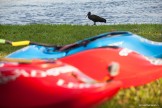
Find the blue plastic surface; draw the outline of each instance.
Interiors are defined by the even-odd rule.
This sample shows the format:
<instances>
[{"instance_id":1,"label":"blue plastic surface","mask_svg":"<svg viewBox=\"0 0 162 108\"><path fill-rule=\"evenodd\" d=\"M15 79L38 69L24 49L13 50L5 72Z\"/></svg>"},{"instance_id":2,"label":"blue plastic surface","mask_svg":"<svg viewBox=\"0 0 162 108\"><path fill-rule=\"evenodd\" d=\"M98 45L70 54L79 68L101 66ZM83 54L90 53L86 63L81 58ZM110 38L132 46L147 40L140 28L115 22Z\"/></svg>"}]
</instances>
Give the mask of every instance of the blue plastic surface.
<instances>
[{"instance_id":1,"label":"blue plastic surface","mask_svg":"<svg viewBox=\"0 0 162 108\"><path fill-rule=\"evenodd\" d=\"M28 59L37 58L44 59L44 58L48 59L52 58L55 59L70 55L76 53L86 50L94 48L109 46L117 46L130 49L136 52L145 56L158 58L162 58L162 42L157 42L149 40L135 34L130 33L132 32L118 31L120 32L110 32L98 35L98 36L91 37L77 42L75 43L83 43L81 42L86 41L91 40L91 41L84 45L81 45L77 47L75 47L62 51L57 50L53 47L47 47L35 45L31 45L23 48L14 52L7 56L9 58L24 58Z\"/></svg>"}]
</instances>

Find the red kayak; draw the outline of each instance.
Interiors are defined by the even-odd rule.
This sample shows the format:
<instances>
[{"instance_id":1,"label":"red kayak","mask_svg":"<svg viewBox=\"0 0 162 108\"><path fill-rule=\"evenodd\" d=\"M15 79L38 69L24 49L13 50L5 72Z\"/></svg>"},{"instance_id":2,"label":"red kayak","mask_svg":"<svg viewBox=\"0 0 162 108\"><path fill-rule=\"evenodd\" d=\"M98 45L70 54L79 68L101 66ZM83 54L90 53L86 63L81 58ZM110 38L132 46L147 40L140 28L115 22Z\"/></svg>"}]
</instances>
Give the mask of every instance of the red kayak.
<instances>
[{"instance_id":1,"label":"red kayak","mask_svg":"<svg viewBox=\"0 0 162 108\"><path fill-rule=\"evenodd\" d=\"M28 107L41 107L48 108L46 107L57 108L89 108L105 99L109 99L113 97L117 93L121 86L121 83L118 81L101 82L93 79L90 77L84 74L76 68L70 65L60 62L62 61L57 61L49 60L51 61L35 60L27 60L20 63L12 61L12 59L9 59L10 62L6 62L7 60L0 62L0 108L7 107L16 108L23 107L21 108Z\"/></svg>"},{"instance_id":2,"label":"red kayak","mask_svg":"<svg viewBox=\"0 0 162 108\"><path fill-rule=\"evenodd\" d=\"M101 80L106 76L110 76L109 72L108 71L108 65L112 62L114 61L119 63L120 65L120 73L112 80L118 80L122 81L124 89L125 88L132 86L137 86L142 85L162 77L162 60L158 59L153 59L145 57L130 50L125 48L124 49L122 48L113 47L111 48L98 48L85 51L65 57L60 59L61 61L67 63L76 67L86 74L87 75L97 80Z\"/></svg>"}]
</instances>

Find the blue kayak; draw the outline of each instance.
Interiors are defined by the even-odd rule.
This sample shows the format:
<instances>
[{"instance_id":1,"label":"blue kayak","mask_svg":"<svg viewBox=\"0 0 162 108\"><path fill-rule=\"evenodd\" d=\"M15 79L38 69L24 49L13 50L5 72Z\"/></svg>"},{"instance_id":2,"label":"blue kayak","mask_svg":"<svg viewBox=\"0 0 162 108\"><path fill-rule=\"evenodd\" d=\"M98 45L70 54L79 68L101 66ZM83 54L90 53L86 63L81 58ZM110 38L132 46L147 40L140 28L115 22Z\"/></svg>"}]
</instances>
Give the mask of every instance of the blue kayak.
<instances>
[{"instance_id":1,"label":"blue kayak","mask_svg":"<svg viewBox=\"0 0 162 108\"><path fill-rule=\"evenodd\" d=\"M116 32L110 32L102 34L79 41L75 43L66 45L61 47L55 47L36 45L30 45L14 52L8 55L7 57L10 58L24 58L29 59L38 58L42 59L47 58L45 59L56 58L60 58L76 53L86 50L95 48L111 46L116 46L124 48L127 48L145 56L158 58L162 58L162 42L158 42L152 41L137 35L130 32L123 31L120 31Z\"/></svg>"}]
</instances>

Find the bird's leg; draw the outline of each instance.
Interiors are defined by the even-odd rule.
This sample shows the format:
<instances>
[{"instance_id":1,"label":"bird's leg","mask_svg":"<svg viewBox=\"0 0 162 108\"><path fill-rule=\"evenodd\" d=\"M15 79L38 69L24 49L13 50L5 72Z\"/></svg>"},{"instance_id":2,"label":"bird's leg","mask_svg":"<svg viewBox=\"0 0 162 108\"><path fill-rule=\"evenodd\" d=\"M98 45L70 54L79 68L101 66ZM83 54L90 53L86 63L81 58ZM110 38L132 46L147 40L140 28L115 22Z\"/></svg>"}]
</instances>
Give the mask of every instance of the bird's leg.
<instances>
[{"instance_id":1,"label":"bird's leg","mask_svg":"<svg viewBox=\"0 0 162 108\"><path fill-rule=\"evenodd\" d=\"M94 22L94 25L96 25L96 22Z\"/></svg>"}]
</instances>

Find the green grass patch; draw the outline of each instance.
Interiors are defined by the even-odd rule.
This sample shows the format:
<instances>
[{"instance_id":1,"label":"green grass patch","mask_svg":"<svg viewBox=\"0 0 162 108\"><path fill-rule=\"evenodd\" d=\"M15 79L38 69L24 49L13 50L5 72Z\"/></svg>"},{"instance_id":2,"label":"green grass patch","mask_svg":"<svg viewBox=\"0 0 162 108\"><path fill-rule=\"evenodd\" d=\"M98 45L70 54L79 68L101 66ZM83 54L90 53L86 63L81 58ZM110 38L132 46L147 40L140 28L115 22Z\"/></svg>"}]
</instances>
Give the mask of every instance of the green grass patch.
<instances>
[{"instance_id":1,"label":"green grass patch","mask_svg":"<svg viewBox=\"0 0 162 108\"><path fill-rule=\"evenodd\" d=\"M83 25L85 26L79 25L50 25L34 24L32 25L0 25L0 38L6 39L14 41L26 40L30 40L36 42L46 43L59 45L63 45L75 42L79 40L93 36L95 36L102 33L114 31L129 31L133 33L137 34L151 40L156 41L162 42L162 25L160 24L137 24L115 25L109 25L93 26ZM106 102L101 105L98 106L98 108L144 108L158 108L162 107L162 79L158 80L146 85L134 88L134 87L127 89L123 89L111 100ZM9 45L0 45L0 56L5 56L10 53L16 50L22 48L20 47L13 47Z\"/></svg>"}]
</instances>

